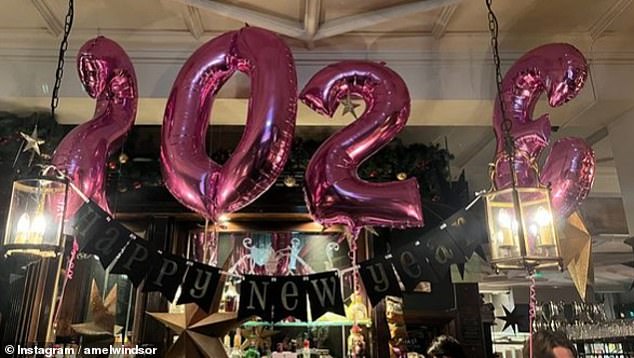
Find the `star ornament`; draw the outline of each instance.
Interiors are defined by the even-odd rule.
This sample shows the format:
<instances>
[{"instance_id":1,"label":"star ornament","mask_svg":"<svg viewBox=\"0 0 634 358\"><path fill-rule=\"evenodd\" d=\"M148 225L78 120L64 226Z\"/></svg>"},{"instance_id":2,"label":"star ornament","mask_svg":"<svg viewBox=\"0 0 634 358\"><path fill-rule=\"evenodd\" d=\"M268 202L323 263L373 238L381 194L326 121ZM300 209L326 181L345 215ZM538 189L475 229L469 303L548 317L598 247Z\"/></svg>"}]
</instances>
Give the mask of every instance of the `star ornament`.
<instances>
[{"instance_id":1,"label":"star ornament","mask_svg":"<svg viewBox=\"0 0 634 358\"><path fill-rule=\"evenodd\" d=\"M272 348L272 337L279 333L278 331L272 330L262 326L257 326L259 327L255 327L244 329L243 328L241 332L243 337L245 337L242 343L241 348L244 352L248 349L252 342L256 348L265 350Z\"/></svg>"},{"instance_id":2,"label":"star ornament","mask_svg":"<svg viewBox=\"0 0 634 358\"><path fill-rule=\"evenodd\" d=\"M592 243L591 236L582 219L581 215L575 211L567 220L565 224L559 231L560 238L561 254L570 276L581 298L586 301L588 292L588 284L592 284L594 275L591 262L592 254Z\"/></svg>"},{"instance_id":3,"label":"star ornament","mask_svg":"<svg viewBox=\"0 0 634 358\"><path fill-rule=\"evenodd\" d=\"M522 325L527 318L526 316L519 312L518 306L515 306L511 312L505 307L507 306L502 306L506 316L497 317L497 318L505 321L505 324L502 330L503 331L510 327L513 329L514 335L519 329L520 325Z\"/></svg>"},{"instance_id":4,"label":"star ornament","mask_svg":"<svg viewBox=\"0 0 634 358\"><path fill-rule=\"evenodd\" d=\"M353 102L350 93L348 93L346 97L340 101L341 105L343 106L343 110L342 115L344 116L349 113L350 113L354 116L353 117L357 118L356 109L356 108L360 106L360 104L356 103Z\"/></svg>"},{"instance_id":5,"label":"star ornament","mask_svg":"<svg viewBox=\"0 0 634 358\"><path fill-rule=\"evenodd\" d=\"M104 301L95 281L93 280L91 289L90 314L92 320L88 322L71 325L72 329L78 334L82 336L107 336L112 337L120 332L123 327L115 325L115 321L117 297L117 286L115 285L110 291Z\"/></svg>"},{"instance_id":6,"label":"star ornament","mask_svg":"<svg viewBox=\"0 0 634 358\"><path fill-rule=\"evenodd\" d=\"M218 312L209 314L194 304L186 304L184 313L154 313L148 312L149 315L178 334L178 339L172 346L167 353L166 357L194 357L217 358L229 358L223 344L222 339L230 330L238 327L242 322L238 320L236 312Z\"/></svg>"},{"instance_id":7,"label":"star ornament","mask_svg":"<svg viewBox=\"0 0 634 358\"><path fill-rule=\"evenodd\" d=\"M38 129L36 125L30 135L20 131L20 135L25 141L25 145L22 151L23 152L31 151L39 156L41 155L40 145L42 145L46 142L38 137Z\"/></svg>"}]
</instances>

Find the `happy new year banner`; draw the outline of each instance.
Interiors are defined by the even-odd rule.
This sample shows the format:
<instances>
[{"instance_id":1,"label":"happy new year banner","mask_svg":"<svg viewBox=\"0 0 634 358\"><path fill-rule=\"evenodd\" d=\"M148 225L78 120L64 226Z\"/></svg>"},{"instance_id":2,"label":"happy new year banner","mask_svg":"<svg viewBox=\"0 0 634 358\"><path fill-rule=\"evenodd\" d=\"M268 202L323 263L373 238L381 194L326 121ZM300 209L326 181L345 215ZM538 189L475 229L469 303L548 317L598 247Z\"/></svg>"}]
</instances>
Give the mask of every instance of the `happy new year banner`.
<instances>
[{"instance_id":1,"label":"happy new year banner","mask_svg":"<svg viewBox=\"0 0 634 358\"><path fill-rule=\"evenodd\" d=\"M131 232L93 202L88 202L79 209L75 216L74 226L77 232L80 250L85 253L97 255L104 268L111 266L111 273L125 274L135 286L143 285L143 292L160 291L170 302L174 301L179 286L181 291L177 304L194 303L209 312L220 281L220 269L155 250L149 242ZM399 241L392 243L391 254L385 257L376 257L359 264L359 274L373 307L386 296L402 296L399 279L408 291L413 290L421 281L440 282L446 277L452 264L464 264L475 252L484 257L480 245L486 242L487 235L484 220L479 213L482 209L475 200L466 208L457 212L439 226L429 231L409 230L399 232ZM313 320L328 312L344 315L341 281L337 270L301 276L265 276L245 275L240 286L239 318L258 316L265 320L274 322L291 317L307 322L309 304Z\"/></svg>"},{"instance_id":2,"label":"happy new year banner","mask_svg":"<svg viewBox=\"0 0 634 358\"><path fill-rule=\"evenodd\" d=\"M387 296L401 296L400 288L395 277L395 271L407 291L411 291L422 281L437 283L441 282L449 273L450 266L454 264L463 265L475 252L485 260L481 245L487 242L486 222L482 214L484 210L478 197L465 208L460 210L444 221L437 227L427 231L416 229L399 231L398 239L392 242L390 254L384 258L376 258L360 263L360 275L367 294L373 306ZM397 284L390 284L391 280Z\"/></svg>"},{"instance_id":3,"label":"happy new year banner","mask_svg":"<svg viewBox=\"0 0 634 358\"><path fill-rule=\"evenodd\" d=\"M209 311L220 282L220 270L215 267L192 261L156 250L149 242L139 237L120 224L93 202L88 202L81 207L75 216L74 226L78 235L78 241L81 252L97 255L104 268L111 266L111 273L126 275L135 286L143 285L143 292L157 291L162 293L172 303L180 286L181 291L177 304L195 303L202 309ZM311 275L297 276L265 276L245 275L240 286L241 299L238 313L240 318L256 316L268 321L278 321L290 317L304 321L308 320L308 303L309 301L313 320L328 312L345 315L340 276L335 270Z\"/></svg>"}]
</instances>

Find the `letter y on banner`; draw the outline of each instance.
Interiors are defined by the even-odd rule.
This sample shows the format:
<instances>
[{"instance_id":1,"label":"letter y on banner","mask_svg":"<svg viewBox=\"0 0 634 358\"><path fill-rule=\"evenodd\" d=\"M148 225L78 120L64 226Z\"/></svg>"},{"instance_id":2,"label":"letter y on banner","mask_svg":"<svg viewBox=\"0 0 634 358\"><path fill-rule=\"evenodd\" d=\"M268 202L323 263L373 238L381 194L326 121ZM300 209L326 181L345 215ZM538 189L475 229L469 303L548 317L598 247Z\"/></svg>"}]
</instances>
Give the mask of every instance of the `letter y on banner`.
<instances>
[{"instance_id":1,"label":"letter y on banner","mask_svg":"<svg viewBox=\"0 0 634 358\"><path fill-rule=\"evenodd\" d=\"M377 305L382 299L388 296L402 297L402 293L391 263L383 257L378 257L367 261L361 262L359 272L367 294L373 307Z\"/></svg>"},{"instance_id":2,"label":"letter y on banner","mask_svg":"<svg viewBox=\"0 0 634 358\"><path fill-rule=\"evenodd\" d=\"M183 283L181 289L181 294L176 304L196 303L199 307L207 312L211 310L212 303L220 280L220 273L218 268L196 262L192 262L192 264L188 269Z\"/></svg>"}]
</instances>

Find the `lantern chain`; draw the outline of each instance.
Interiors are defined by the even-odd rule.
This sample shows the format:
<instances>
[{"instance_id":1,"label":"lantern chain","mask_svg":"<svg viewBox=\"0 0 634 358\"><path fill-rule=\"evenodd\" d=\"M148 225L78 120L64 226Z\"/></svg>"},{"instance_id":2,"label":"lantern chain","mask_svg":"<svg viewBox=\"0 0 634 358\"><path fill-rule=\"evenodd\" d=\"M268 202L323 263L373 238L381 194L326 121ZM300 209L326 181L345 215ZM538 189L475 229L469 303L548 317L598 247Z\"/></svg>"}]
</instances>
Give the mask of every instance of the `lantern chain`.
<instances>
[{"instance_id":1,"label":"lantern chain","mask_svg":"<svg viewBox=\"0 0 634 358\"><path fill-rule=\"evenodd\" d=\"M64 31L60 45L54 86L52 91L51 106L51 115L54 120L55 117L55 111L59 102L59 92L64 72L65 54L68 47L68 39L72 28L74 16L74 0L69 0L68 5L68 10L65 18Z\"/></svg>"},{"instance_id":2,"label":"lantern chain","mask_svg":"<svg viewBox=\"0 0 634 358\"><path fill-rule=\"evenodd\" d=\"M511 135L512 122L510 118L508 118L502 93L502 83L503 79L501 71L501 62L499 54L499 26L497 18L492 7L492 0L485 0L486 5L488 12L488 25L491 38L490 42L493 60L495 68L496 87L497 93L496 97L499 104L503 120L502 122L502 126L505 142L505 151L511 161L515 148L514 141Z\"/></svg>"}]
</instances>

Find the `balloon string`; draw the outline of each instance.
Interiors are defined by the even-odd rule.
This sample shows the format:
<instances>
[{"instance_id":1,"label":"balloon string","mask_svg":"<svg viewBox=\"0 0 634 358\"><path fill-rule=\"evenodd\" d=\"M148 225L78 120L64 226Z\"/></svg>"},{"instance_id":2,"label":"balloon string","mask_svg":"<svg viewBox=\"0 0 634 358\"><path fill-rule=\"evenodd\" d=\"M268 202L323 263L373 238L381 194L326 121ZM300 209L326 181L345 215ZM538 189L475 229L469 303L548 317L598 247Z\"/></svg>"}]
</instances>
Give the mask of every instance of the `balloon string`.
<instances>
[{"instance_id":1,"label":"balloon string","mask_svg":"<svg viewBox=\"0 0 634 358\"><path fill-rule=\"evenodd\" d=\"M360 233L360 229L356 228L353 228L350 234L350 249L349 256L352 262L353 271L352 275L353 287L354 294L360 294L360 285L358 265L357 266L358 260L357 254L358 248L358 237ZM358 325L358 321L356 317L354 319L354 326L357 327Z\"/></svg>"},{"instance_id":2,"label":"balloon string","mask_svg":"<svg viewBox=\"0 0 634 358\"><path fill-rule=\"evenodd\" d=\"M203 248L203 262L207 263L208 259L209 259L208 248L208 237L209 231L208 233L209 224L209 220L205 218L205 224L203 234L203 240L202 244Z\"/></svg>"},{"instance_id":3,"label":"balloon string","mask_svg":"<svg viewBox=\"0 0 634 358\"><path fill-rule=\"evenodd\" d=\"M530 294L529 299L529 357L533 358L533 332L534 328L533 327L536 315L536 305L537 301L535 272L533 271L529 275L530 281L530 285L529 290Z\"/></svg>"},{"instance_id":4,"label":"balloon string","mask_svg":"<svg viewBox=\"0 0 634 358\"><path fill-rule=\"evenodd\" d=\"M77 240L73 238L73 245L69 257L67 264L66 272L64 278L61 291L59 297L61 297L57 304L55 309L55 313L53 322L58 322L59 316L61 311L61 307L67 286L69 280L72 280L78 252L79 252L79 246Z\"/></svg>"}]
</instances>

